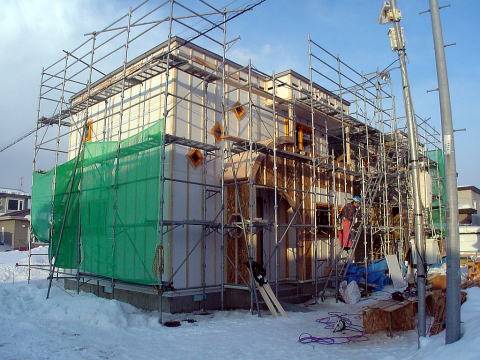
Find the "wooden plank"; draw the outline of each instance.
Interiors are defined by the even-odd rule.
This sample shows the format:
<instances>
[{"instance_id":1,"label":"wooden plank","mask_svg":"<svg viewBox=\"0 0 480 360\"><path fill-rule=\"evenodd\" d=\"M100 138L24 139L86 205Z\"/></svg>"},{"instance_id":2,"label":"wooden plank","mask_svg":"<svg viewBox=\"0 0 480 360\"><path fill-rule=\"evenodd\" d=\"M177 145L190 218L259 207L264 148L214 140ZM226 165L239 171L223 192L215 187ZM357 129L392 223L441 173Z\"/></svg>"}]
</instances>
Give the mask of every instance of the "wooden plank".
<instances>
[{"instance_id":1,"label":"wooden plank","mask_svg":"<svg viewBox=\"0 0 480 360\"><path fill-rule=\"evenodd\" d=\"M279 315L283 317L288 317L288 316L284 309L273 292L273 291L271 288L270 284L267 283L263 285L263 287L267 294L268 295L278 311Z\"/></svg>"},{"instance_id":2,"label":"wooden plank","mask_svg":"<svg viewBox=\"0 0 480 360\"><path fill-rule=\"evenodd\" d=\"M257 288L259 291L273 317L276 318L278 317L278 314L275 308L275 307L263 286L259 286L257 282Z\"/></svg>"}]
</instances>

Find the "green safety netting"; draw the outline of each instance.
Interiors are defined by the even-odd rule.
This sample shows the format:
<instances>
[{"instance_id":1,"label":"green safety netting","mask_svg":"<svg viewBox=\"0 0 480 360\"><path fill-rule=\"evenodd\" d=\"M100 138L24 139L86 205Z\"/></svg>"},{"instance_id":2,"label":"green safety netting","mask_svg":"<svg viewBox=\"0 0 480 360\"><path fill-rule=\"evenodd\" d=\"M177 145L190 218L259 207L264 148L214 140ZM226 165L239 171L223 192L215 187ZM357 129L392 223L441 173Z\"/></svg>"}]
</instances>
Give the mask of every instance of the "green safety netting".
<instances>
[{"instance_id":1,"label":"green safety netting","mask_svg":"<svg viewBox=\"0 0 480 360\"><path fill-rule=\"evenodd\" d=\"M50 260L57 267L69 269L79 269L84 272L142 284L158 284L157 242L159 211L159 182L163 136L161 130L162 122L160 121L146 129L119 142L86 142L78 157L58 166L55 174L53 169L45 173L34 172L32 191L32 227L35 237L40 241L50 243ZM55 195L52 194L53 181L56 176Z\"/></svg>"},{"instance_id":2,"label":"green safety netting","mask_svg":"<svg viewBox=\"0 0 480 360\"><path fill-rule=\"evenodd\" d=\"M439 231L443 235L445 235L446 227L446 207L445 170L444 156L442 150L432 150L434 151L429 151L427 155L432 162L430 164L429 172L432 178L432 216L434 228Z\"/></svg>"}]
</instances>

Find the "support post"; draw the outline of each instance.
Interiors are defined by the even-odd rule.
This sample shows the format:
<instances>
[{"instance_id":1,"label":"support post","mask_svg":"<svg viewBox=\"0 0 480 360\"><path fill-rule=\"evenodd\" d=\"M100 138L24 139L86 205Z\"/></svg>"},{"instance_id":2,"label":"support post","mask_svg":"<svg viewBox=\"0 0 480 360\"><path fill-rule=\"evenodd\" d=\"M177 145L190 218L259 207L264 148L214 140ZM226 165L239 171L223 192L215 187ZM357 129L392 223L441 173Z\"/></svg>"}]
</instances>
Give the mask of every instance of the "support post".
<instances>
[{"instance_id":1,"label":"support post","mask_svg":"<svg viewBox=\"0 0 480 360\"><path fill-rule=\"evenodd\" d=\"M278 172L277 161L277 138L279 133L277 112L276 105L276 75L273 71L272 80L272 109L274 125L273 148L273 162L274 184L274 227L275 249L275 295L278 299L279 283L279 269L278 240L278 209L279 205L278 194L278 177L277 170Z\"/></svg>"},{"instance_id":2,"label":"support post","mask_svg":"<svg viewBox=\"0 0 480 360\"><path fill-rule=\"evenodd\" d=\"M167 53L165 65L165 76L163 94L163 115L161 131L162 133L162 138L160 150L159 198L159 211L157 233L157 247L159 262L158 268L156 269L158 278L159 286L159 323L163 325L163 297L164 253L164 246L165 238L164 227L165 183L165 168L166 152L165 137L168 113L168 89L170 82L170 58L172 47L172 33L173 21L174 1L170 0L169 21L168 29L169 28L167 47Z\"/></svg>"},{"instance_id":3,"label":"support post","mask_svg":"<svg viewBox=\"0 0 480 360\"><path fill-rule=\"evenodd\" d=\"M446 241L447 263L446 315L446 335L445 340L447 345L460 339L461 335L460 294L460 277L459 272L460 266L459 255L460 251L459 246L458 209L458 200L455 151L449 88L442 30L438 4L438 0L430 0L430 11L434 44L438 84L441 115L445 169L446 186L447 208L447 237Z\"/></svg>"},{"instance_id":4,"label":"support post","mask_svg":"<svg viewBox=\"0 0 480 360\"><path fill-rule=\"evenodd\" d=\"M404 44L403 33L400 24L401 17L396 5L396 0L392 0L390 3L391 8L388 14L388 22L392 22L394 27L391 41L393 50L397 52L399 60L401 72L404 103L407 122L408 134L409 159L411 168L412 190L414 206L414 212L415 244L417 252L417 282L418 304L418 321L417 328L419 337L424 337L426 334L426 306L425 297L426 285L424 261L425 246L424 241L424 230L423 207L420 196L419 160L418 155L418 136L417 127L410 88L406 63L406 52Z\"/></svg>"},{"instance_id":5,"label":"support post","mask_svg":"<svg viewBox=\"0 0 480 360\"><path fill-rule=\"evenodd\" d=\"M316 304L318 301L318 271L317 267L318 257L318 246L317 223L317 203L319 200L317 197L317 168L316 161L317 157L316 140L316 133L314 105L314 96L313 77L312 58L311 41L310 34L308 34L308 44L309 66L309 86L311 125L312 161L311 184L313 194L310 195L311 199L311 211L313 223L313 237L312 241L314 248L313 264L314 276L314 284L315 288L314 293L314 300Z\"/></svg>"},{"instance_id":6,"label":"support post","mask_svg":"<svg viewBox=\"0 0 480 360\"><path fill-rule=\"evenodd\" d=\"M221 226L220 230L221 238L221 310L224 311L225 295L225 263L226 259L225 244L225 215L226 211L225 206L225 152L226 150L225 141L221 141L221 148L220 156L221 160L221 193ZM225 110L227 93L226 92L226 63L227 41L227 16L226 12L223 12L223 25L222 70L222 96L221 100L222 116L222 121L223 131L226 132L228 127L227 118Z\"/></svg>"}]
</instances>

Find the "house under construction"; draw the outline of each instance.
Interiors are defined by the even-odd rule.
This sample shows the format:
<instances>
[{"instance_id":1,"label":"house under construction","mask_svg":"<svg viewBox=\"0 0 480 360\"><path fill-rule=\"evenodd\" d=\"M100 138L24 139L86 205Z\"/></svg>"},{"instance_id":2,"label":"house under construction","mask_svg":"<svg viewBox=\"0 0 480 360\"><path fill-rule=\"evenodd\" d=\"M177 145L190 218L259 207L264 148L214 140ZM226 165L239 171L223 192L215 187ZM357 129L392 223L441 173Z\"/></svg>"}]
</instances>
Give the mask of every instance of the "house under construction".
<instances>
[{"instance_id":1,"label":"house under construction","mask_svg":"<svg viewBox=\"0 0 480 360\"><path fill-rule=\"evenodd\" d=\"M146 1L106 28L87 35L85 42L42 71L35 148L32 211L32 232L37 240L49 243L50 278L66 279L64 286L126 301L148 309L160 308L172 312L211 308L259 307L259 300L249 270L253 260L264 267L277 296L287 295L301 299L322 297L327 287L336 285L345 276L347 263L354 261L364 263L396 253L401 261L409 248L413 223L405 120L396 115L389 68L369 73L361 73L308 37L306 44L309 67L304 76L292 70L267 75L250 64L238 64L228 59L228 51L235 42L227 34L228 23L249 9L219 9L201 0L191 7L174 0L157 6ZM430 253L437 254L443 235L443 164L438 133L423 119L419 127L424 207ZM344 259L337 241L338 211L356 195L361 195L362 203L352 253ZM141 52L143 38L160 33L165 41L146 52Z\"/></svg>"}]
</instances>

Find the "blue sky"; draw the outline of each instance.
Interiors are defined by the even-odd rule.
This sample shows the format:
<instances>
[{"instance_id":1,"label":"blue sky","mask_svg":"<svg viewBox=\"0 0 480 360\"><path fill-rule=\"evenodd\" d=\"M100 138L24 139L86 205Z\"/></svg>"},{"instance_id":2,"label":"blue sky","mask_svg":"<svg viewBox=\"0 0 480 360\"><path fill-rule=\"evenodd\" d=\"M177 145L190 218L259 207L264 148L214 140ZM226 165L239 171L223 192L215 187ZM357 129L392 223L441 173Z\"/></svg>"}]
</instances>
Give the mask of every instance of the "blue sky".
<instances>
[{"instance_id":1,"label":"blue sky","mask_svg":"<svg viewBox=\"0 0 480 360\"><path fill-rule=\"evenodd\" d=\"M308 76L307 35L357 69L368 73L389 64L397 57L390 49L387 35L388 25L378 25L376 21L382 1L378 0L268 0L253 11L238 18L228 25L229 39L240 35L242 39L230 51L230 57L243 63L251 59L255 66L266 73L291 68ZM0 146L35 126L39 80L41 68L62 56L62 49L70 49L84 40L83 34L106 25L135 5L138 1L62 0L3 0L0 5L0 29L2 36L0 43L0 65L3 70L3 85L0 89L0 107L2 114L0 125ZM475 106L480 90L480 44L476 25L480 11L480 2L476 0L452 1L452 6L441 11L445 42L458 45L446 48L451 93L454 129L467 128L466 132L456 132L458 185L480 185L480 167L474 157L479 150L480 120ZM429 14L419 15L419 12L428 8L428 1L397 0L402 13L407 43L408 66L416 112L423 117L431 117L431 124L440 130L438 94L425 92L437 86L430 18ZM18 188L23 177L24 190L30 190L33 137L0 154L0 186ZM397 94L401 90L399 73L397 69L392 75ZM397 100L398 113L403 114L403 101L400 96ZM227 1L211 1L220 6Z\"/></svg>"}]
</instances>

